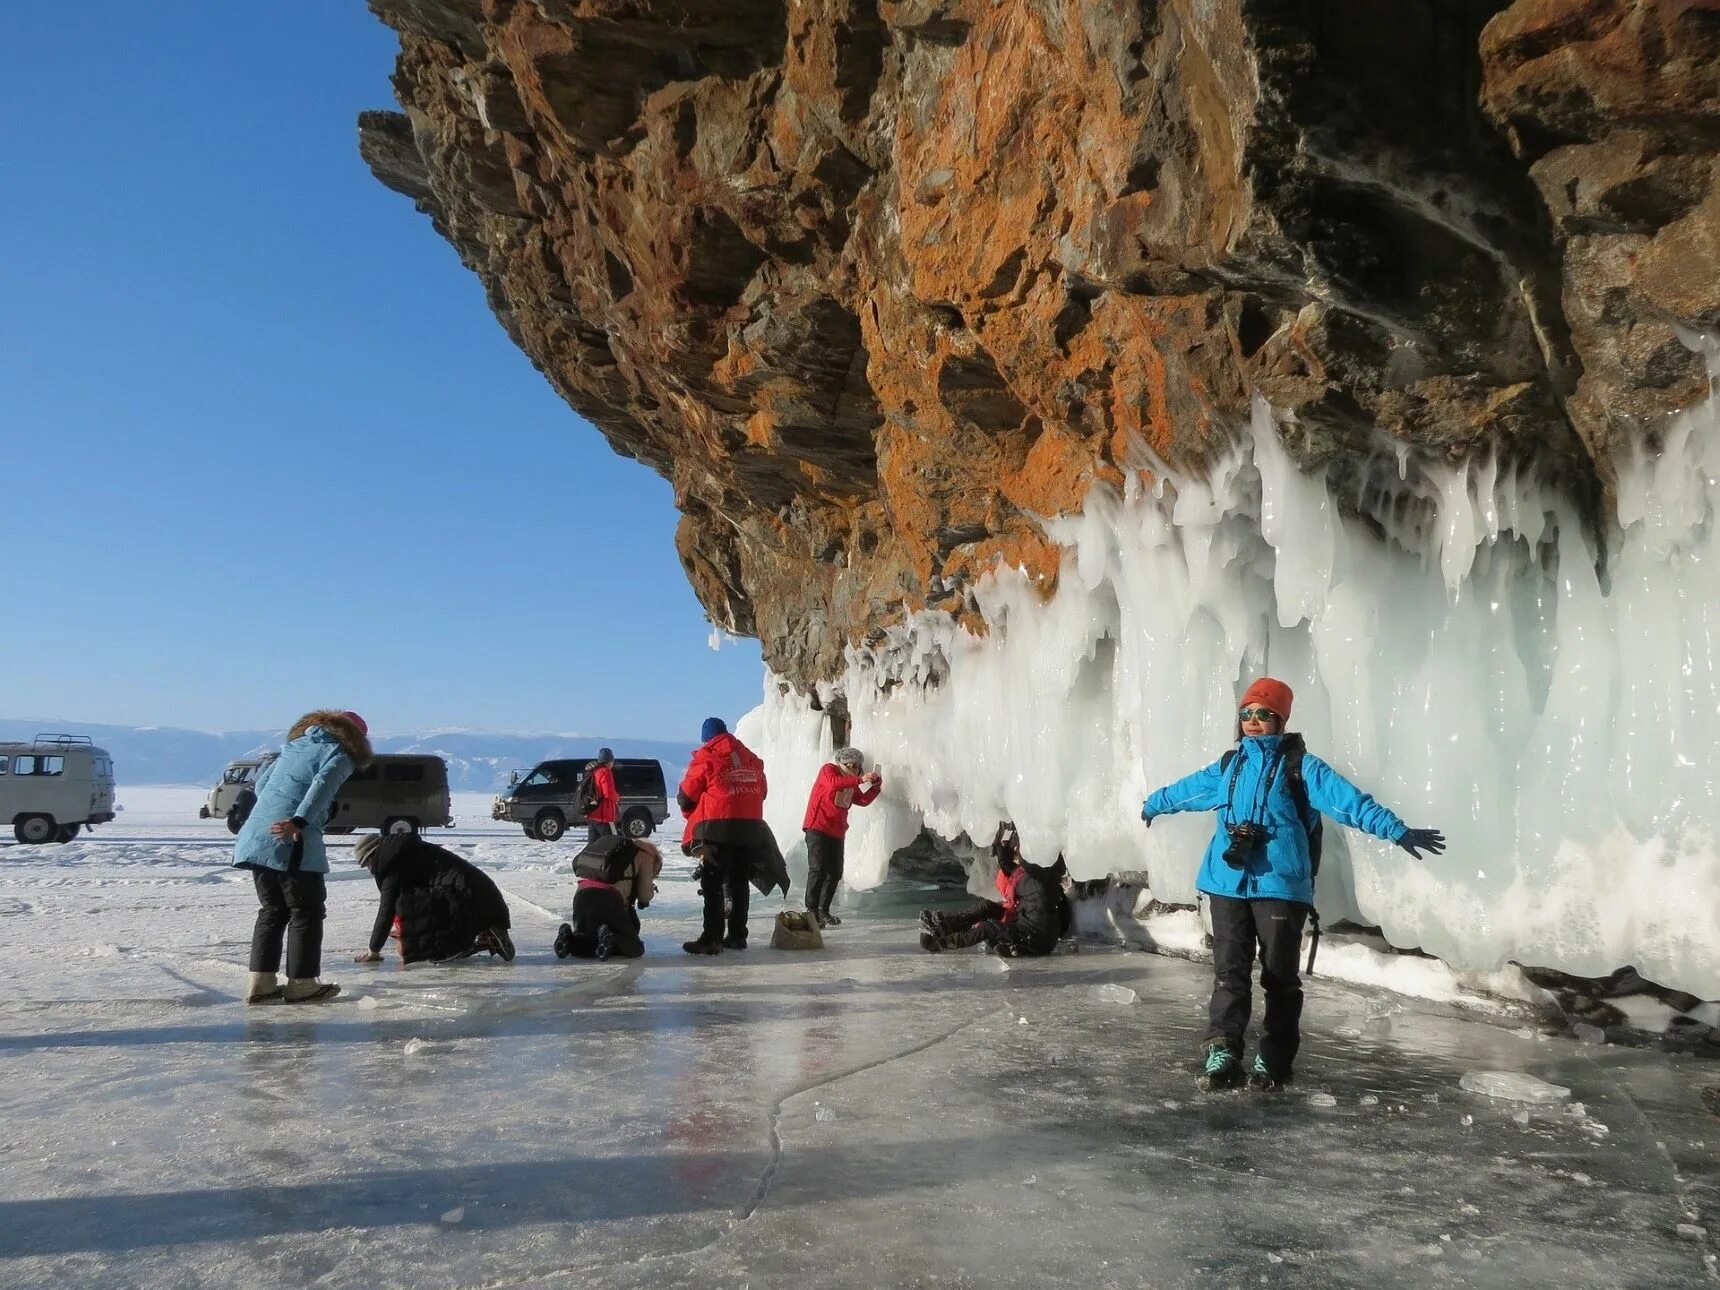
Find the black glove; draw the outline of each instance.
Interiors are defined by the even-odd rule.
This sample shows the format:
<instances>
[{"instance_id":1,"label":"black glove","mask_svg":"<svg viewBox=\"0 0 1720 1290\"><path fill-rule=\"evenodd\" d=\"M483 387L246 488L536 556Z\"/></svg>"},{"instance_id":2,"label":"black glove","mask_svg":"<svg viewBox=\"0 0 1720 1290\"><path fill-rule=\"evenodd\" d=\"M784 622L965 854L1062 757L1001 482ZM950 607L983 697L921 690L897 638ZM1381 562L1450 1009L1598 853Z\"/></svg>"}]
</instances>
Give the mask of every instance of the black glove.
<instances>
[{"instance_id":1,"label":"black glove","mask_svg":"<svg viewBox=\"0 0 1720 1290\"><path fill-rule=\"evenodd\" d=\"M1441 854L1445 849L1444 835L1436 829L1428 829L1408 828L1396 843L1413 857L1421 859L1421 851L1425 850L1431 855Z\"/></svg>"},{"instance_id":2,"label":"black glove","mask_svg":"<svg viewBox=\"0 0 1720 1290\"><path fill-rule=\"evenodd\" d=\"M1141 820L1145 826L1150 827L1154 817L1149 812L1144 803L1141 812Z\"/></svg>"}]
</instances>

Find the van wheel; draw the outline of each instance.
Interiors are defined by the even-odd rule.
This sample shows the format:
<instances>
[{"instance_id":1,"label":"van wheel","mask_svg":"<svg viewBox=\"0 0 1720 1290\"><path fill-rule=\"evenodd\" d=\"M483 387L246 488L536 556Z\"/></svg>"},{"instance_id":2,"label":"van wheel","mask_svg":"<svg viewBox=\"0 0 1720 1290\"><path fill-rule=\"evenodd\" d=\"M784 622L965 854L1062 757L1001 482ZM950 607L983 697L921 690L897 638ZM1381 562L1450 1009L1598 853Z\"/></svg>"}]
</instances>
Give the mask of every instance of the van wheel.
<instances>
[{"instance_id":1,"label":"van wheel","mask_svg":"<svg viewBox=\"0 0 1720 1290\"><path fill-rule=\"evenodd\" d=\"M243 829L244 822L236 808L229 811L225 818L227 828L230 834L236 835Z\"/></svg>"},{"instance_id":2,"label":"van wheel","mask_svg":"<svg viewBox=\"0 0 1720 1290\"><path fill-rule=\"evenodd\" d=\"M534 823L535 836L541 841L554 842L562 837L566 828L565 820L559 811L545 810L538 815Z\"/></svg>"},{"instance_id":3,"label":"van wheel","mask_svg":"<svg viewBox=\"0 0 1720 1290\"><path fill-rule=\"evenodd\" d=\"M44 844L56 839L59 827L50 815L25 815L17 818L14 824L14 836L19 843L30 845Z\"/></svg>"},{"instance_id":4,"label":"van wheel","mask_svg":"<svg viewBox=\"0 0 1720 1290\"><path fill-rule=\"evenodd\" d=\"M648 838L654 830L654 822L650 814L644 811L635 811L627 815L624 820L624 827L626 836L635 840Z\"/></svg>"},{"instance_id":5,"label":"van wheel","mask_svg":"<svg viewBox=\"0 0 1720 1290\"><path fill-rule=\"evenodd\" d=\"M392 835L413 834L419 833L419 822L414 817L394 817L385 822L383 833Z\"/></svg>"},{"instance_id":6,"label":"van wheel","mask_svg":"<svg viewBox=\"0 0 1720 1290\"><path fill-rule=\"evenodd\" d=\"M71 842L77 837L80 831L81 825L74 823L61 826L57 831L55 841L62 844Z\"/></svg>"},{"instance_id":7,"label":"van wheel","mask_svg":"<svg viewBox=\"0 0 1720 1290\"><path fill-rule=\"evenodd\" d=\"M532 824L521 824L522 832L529 838L536 838L535 826Z\"/></svg>"}]
</instances>

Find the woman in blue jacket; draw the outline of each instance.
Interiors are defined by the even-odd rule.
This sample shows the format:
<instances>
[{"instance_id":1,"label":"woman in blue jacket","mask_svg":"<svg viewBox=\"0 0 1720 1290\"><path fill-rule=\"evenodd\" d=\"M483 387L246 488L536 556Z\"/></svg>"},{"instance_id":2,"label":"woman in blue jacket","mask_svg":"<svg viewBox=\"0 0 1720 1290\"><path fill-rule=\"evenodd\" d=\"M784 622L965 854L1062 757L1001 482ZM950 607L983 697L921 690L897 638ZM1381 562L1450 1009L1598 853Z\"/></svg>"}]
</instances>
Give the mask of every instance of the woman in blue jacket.
<instances>
[{"instance_id":1,"label":"woman in blue jacket","mask_svg":"<svg viewBox=\"0 0 1720 1290\"><path fill-rule=\"evenodd\" d=\"M321 1002L339 994L339 985L318 983L328 866L323 831L337 792L352 771L372 760L365 722L355 713L323 709L306 714L288 731L288 741L258 779L255 804L236 840L234 866L251 869L260 907L254 929L247 1002ZM285 938L287 980L284 991L277 978Z\"/></svg>"},{"instance_id":2,"label":"woman in blue jacket","mask_svg":"<svg viewBox=\"0 0 1720 1290\"><path fill-rule=\"evenodd\" d=\"M1211 914L1215 978L1198 1085L1204 1092L1235 1087L1244 1081L1244 1036L1251 1010L1252 972L1258 946L1265 1006L1259 1050L1246 1077L1251 1088L1273 1091L1290 1081L1299 1043L1303 995L1298 968L1303 926L1314 899L1310 835L1321 813L1401 847L1417 858L1444 851L1444 836L1436 830L1408 828L1398 817L1302 747L1299 735L1283 733L1294 697L1288 685L1264 677L1248 687L1239 712L1237 748L1221 760L1153 793L1143 805L1142 818L1149 825L1155 816L1198 810L1216 810L1219 819L1197 878L1197 889L1207 896Z\"/></svg>"}]
</instances>

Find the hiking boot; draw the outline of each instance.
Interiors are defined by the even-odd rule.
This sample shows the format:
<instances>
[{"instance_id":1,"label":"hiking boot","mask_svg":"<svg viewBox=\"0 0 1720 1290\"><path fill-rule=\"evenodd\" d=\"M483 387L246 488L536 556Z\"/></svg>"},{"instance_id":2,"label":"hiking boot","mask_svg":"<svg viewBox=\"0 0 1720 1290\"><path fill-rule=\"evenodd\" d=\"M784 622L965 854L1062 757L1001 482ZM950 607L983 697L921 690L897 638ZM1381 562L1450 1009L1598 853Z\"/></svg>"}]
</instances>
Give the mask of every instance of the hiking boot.
<instances>
[{"instance_id":1,"label":"hiking boot","mask_svg":"<svg viewBox=\"0 0 1720 1290\"><path fill-rule=\"evenodd\" d=\"M487 933L489 943L488 947L493 955L498 955L506 962L512 962L516 955L516 950L505 928L490 928Z\"/></svg>"},{"instance_id":2,"label":"hiking boot","mask_svg":"<svg viewBox=\"0 0 1720 1290\"><path fill-rule=\"evenodd\" d=\"M826 911L822 915L822 922L824 926L841 926L842 920L838 917Z\"/></svg>"},{"instance_id":3,"label":"hiking boot","mask_svg":"<svg viewBox=\"0 0 1720 1290\"><path fill-rule=\"evenodd\" d=\"M1207 1046L1203 1071L1197 1078L1197 1088L1203 1092L1215 1092L1235 1089L1243 1083L1244 1073L1238 1053L1222 1042Z\"/></svg>"},{"instance_id":4,"label":"hiking boot","mask_svg":"<svg viewBox=\"0 0 1720 1290\"><path fill-rule=\"evenodd\" d=\"M265 973L253 972L249 974L245 1002L249 1005L281 1002L284 997L277 973Z\"/></svg>"},{"instance_id":5,"label":"hiking boot","mask_svg":"<svg viewBox=\"0 0 1720 1290\"><path fill-rule=\"evenodd\" d=\"M314 978L288 979L283 993L285 1002L291 1004L324 1002L332 999L340 993L340 986L335 983L321 983Z\"/></svg>"},{"instance_id":6,"label":"hiking boot","mask_svg":"<svg viewBox=\"0 0 1720 1290\"><path fill-rule=\"evenodd\" d=\"M919 919L919 928L922 933L935 937L942 935L944 931L943 921L941 915L931 909L921 911Z\"/></svg>"},{"instance_id":7,"label":"hiking boot","mask_svg":"<svg viewBox=\"0 0 1720 1290\"><path fill-rule=\"evenodd\" d=\"M558 959L564 959L572 956L572 942L573 932L569 923L561 923L554 944L554 951Z\"/></svg>"},{"instance_id":8,"label":"hiking boot","mask_svg":"<svg viewBox=\"0 0 1720 1290\"><path fill-rule=\"evenodd\" d=\"M1274 1072L1262 1056L1256 1055L1248 1076L1248 1086L1251 1091L1264 1092L1275 1092L1281 1090L1290 1080L1289 1071Z\"/></svg>"},{"instance_id":9,"label":"hiking boot","mask_svg":"<svg viewBox=\"0 0 1720 1290\"><path fill-rule=\"evenodd\" d=\"M932 932L922 930L919 935L919 943L922 949L932 953L939 953L943 948L940 937Z\"/></svg>"},{"instance_id":10,"label":"hiking boot","mask_svg":"<svg viewBox=\"0 0 1720 1290\"><path fill-rule=\"evenodd\" d=\"M600 926L596 934L594 953L597 960L607 960L614 951L614 936L612 928L606 924Z\"/></svg>"},{"instance_id":11,"label":"hiking boot","mask_svg":"<svg viewBox=\"0 0 1720 1290\"><path fill-rule=\"evenodd\" d=\"M687 953L693 955L719 955L722 951L722 946L719 942L708 941L702 937L683 944L683 950Z\"/></svg>"},{"instance_id":12,"label":"hiking boot","mask_svg":"<svg viewBox=\"0 0 1720 1290\"><path fill-rule=\"evenodd\" d=\"M728 936L723 939L722 946L727 949L739 951L745 951L747 943L745 936Z\"/></svg>"}]
</instances>

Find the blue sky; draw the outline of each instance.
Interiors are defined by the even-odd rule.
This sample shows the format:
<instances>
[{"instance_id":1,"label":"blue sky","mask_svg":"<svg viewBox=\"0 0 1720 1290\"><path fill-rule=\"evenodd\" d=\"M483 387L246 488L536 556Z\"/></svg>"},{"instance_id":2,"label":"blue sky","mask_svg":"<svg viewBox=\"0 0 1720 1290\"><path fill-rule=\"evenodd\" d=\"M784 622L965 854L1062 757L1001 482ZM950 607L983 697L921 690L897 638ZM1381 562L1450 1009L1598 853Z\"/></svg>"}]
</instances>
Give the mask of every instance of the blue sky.
<instances>
[{"instance_id":1,"label":"blue sky","mask_svg":"<svg viewBox=\"0 0 1720 1290\"><path fill-rule=\"evenodd\" d=\"M0 222L0 468L8 500L6 555L0 558L0 713L215 729L281 725L312 705L352 706L382 730L441 725L683 738L710 712L733 718L758 701L761 673L755 641L709 650L709 628L674 555L670 486L645 468L620 458L554 394L493 320L476 281L409 202L374 181L357 155L355 116L363 108L390 107L394 37L356 0L305 0L266 6L219 0L16 6L4 23L17 57L0 83L0 152L6 168ZM602 543L595 580L582 552Z\"/></svg>"}]
</instances>

